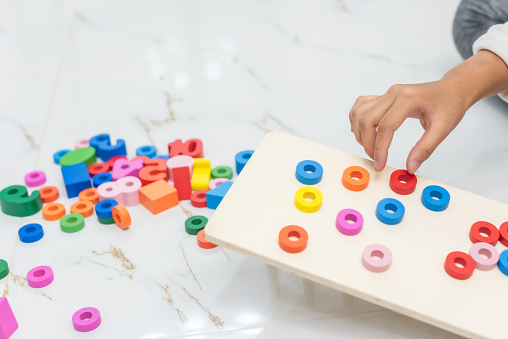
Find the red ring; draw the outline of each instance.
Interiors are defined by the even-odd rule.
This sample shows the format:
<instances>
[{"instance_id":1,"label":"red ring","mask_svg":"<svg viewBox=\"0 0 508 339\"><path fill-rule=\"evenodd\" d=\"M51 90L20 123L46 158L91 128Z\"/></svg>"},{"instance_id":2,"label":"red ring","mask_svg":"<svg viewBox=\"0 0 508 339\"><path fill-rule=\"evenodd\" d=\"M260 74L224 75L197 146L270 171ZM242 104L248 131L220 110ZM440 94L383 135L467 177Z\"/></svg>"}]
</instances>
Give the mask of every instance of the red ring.
<instances>
[{"instance_id":1,"label":"red ring","mask_svg":"<svg viewBox=\"0 0 508 339\"><path fill-rule=\"evenodd\" d=\"M106 162L102 163L95 163L91 164L88 168L88 171L91 177L92 177L98 174L108 172L110 169L110 165Z\"/></svg>"},{"instance_id":2,"label":"red ring","mask_svg":"<svg viewBox=\"0 0 508 339\"><path fill-rule=\"evenodd\" d=\"M447 273L452 277L459 280L465 280L471 277L474 271L476 266L475 262L471 256L463 252L455 251L448 254L445 261L444 268ZM460 267L455 264L460 264L464 267Z\"/></svg>"},{"instance_id":3,"label":"red ring","mask_svg":"<svg viewBox=\"0 0 508 339\"><path fill-rule=\"evenodd\" d=\"M207 207L206 192L207 194L208 190L199 190L194 192L193 192L190 197L191 203L192 206L200 208L205 207Z\"/></svg>"},{"instance_id":4,"label":"red ring","mask_svg":"<svg viewBox=\"0 0 508 339\"><path fill-rule=\"evenodd\" d=\"M501 224L499 230L500 235L499 239L500 243L507 247L508 247L508 222L505 222Z\"/></svg>"},{"instance_id":5,"label":"red ring","mask_svg":"<svg viewBox=\"0 0 508 339\"><path fill-rule=\"evenodd\" d=\"M204 228L197 233L197 238L198 246L204 249L209 249L217 247L217 245L207 240L204 236Z\"/></svg>"},{"instance_id":6,"label":"red ring","mask_svg":"<svg viewBox=\"0 0 508 339\"><path fill-rule=\"evenodd\" d=\"M500 233L498 229L492 224L488 222L484 221L478 221L472 225L470 230L469 237L472 243L483 242L488 243L495 247L500 237ZM487 234L487 236L483 236L481 233Z\"/></svg>"},{"instance_id":7,"label":"red ring","mask_svg":"<svg viewBox=\"0 0 508 339\"><path fill-rule=\"evenodd\" d=\"M390 187L392 190L394 192L401 195L407 195L413 193L415 190L417 182L417 178L414 174L410 174L407 170L396 170L391 174L390 179Z\"/></svg>"},{"instance_id":8,"label":"red ring","mask_svg":"<svg viewBox=\"0 0 508 339\"><path fill-rule=\"evenodd\" d=\"M291 253L297 253L302 251L306 248L308 240L308 235L305 229L299 226L294 225L290 225L281 229L279 233L279 246L285 251ZM289 238L294 236L298 238L298 240L294 241Z\"/></svg>"}]
</instances>

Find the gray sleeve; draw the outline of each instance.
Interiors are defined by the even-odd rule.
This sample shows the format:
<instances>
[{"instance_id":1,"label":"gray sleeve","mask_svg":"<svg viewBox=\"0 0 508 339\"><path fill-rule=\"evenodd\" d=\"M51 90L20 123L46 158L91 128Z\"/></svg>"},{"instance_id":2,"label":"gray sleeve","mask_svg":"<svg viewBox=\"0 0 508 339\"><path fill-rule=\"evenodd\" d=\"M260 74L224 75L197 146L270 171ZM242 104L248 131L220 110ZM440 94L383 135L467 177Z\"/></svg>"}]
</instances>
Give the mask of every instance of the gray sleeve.
<instances>
[{"instance_id":1,"label":"gray sleeve","mask_svg":"<svg viewBox=\"0 0 508 339\"><path fill-rule=\"evenodd\" d=\"M462 0L458 7L453 24L453 36L456 47L463 58L466 59L473 55L473 51L472 47L474 42L481 36L486 33L491 26L508 22L508 0Z\"/></svg>"}]
</instances>

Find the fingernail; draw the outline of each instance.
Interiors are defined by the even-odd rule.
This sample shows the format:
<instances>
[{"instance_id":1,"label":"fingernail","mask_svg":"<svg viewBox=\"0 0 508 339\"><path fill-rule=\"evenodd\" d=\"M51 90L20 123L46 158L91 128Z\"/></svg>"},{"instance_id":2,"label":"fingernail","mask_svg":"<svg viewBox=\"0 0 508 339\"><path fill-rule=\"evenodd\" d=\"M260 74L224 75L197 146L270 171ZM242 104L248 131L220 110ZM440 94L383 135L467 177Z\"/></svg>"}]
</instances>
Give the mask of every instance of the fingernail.
<instances>
[{"instance_id":1,"label":"fingernail","mask_svg":"<svg viewBox=\"0 0 508 339\"><path fill-rule=\"evenodd\" d=\"M380 171L380 165L379 161L374 161L374 170L376 171Z\"/></svg>"},{"instance_id":2,"label":"fingernail","mask_svg":"<svg viewBox=\"0 0 508 339\"><path fill-rule=\"evenodd\" d=\"M412 169L413 173L415 173L421 165L421 163L417 161L412 161L411 164Z\"/></svg>"}]
</instances>

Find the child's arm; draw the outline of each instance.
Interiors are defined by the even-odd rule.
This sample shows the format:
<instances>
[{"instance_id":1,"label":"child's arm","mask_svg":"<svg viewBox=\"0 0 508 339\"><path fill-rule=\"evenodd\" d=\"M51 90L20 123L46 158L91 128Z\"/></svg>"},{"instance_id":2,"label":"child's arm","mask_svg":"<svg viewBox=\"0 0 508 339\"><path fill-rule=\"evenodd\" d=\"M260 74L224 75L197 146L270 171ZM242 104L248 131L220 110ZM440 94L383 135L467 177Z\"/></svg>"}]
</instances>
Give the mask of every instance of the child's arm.
<instances>
[{"instance_id":1,"label":"child's arm","mask_svg":"<svg viewBox=\"0 0 508 339\"><path fill-rule=\"evenodd\" d=\"M425 131L423 135L410 152L407 159L406 167L410 173L414 173L459 123L468 109L480 99L508 90L508 67L502 59L492 52L486 50L482 50L446 73L442 79L434 82L405 85L393 85L384 95L359 97L353 106L349 114L351 129L357 140L364 147L366 154L374 160L374 169L379 172L385 167L390 146L394 133L408 117L418 118Z\"/></svg>"}]
</instances>

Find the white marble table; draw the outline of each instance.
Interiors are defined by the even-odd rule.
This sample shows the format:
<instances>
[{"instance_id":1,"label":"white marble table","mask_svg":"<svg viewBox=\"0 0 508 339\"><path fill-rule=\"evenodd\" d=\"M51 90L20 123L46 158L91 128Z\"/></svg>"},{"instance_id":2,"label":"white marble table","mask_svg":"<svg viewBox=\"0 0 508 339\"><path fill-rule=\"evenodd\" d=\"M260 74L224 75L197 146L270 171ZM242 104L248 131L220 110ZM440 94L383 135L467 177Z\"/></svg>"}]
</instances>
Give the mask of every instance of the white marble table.
<instances>
[{"instance_id":1,"label":"white marble table","mask_svg":"<svg viewBox=\"0 0 508 339\"><path fill-rule=\"evenodd\" d=\"M430 82L461 61L451 38L451 24L458 1L353 0L293 1L260 0L256 1L28 0L0 0L0 141L1 147L0 188L23 183L24 174L35 169L45 170L49 183L65 192L58 166L53 163L52 154L59 149L72 148L77 139L107 132L114 138L125 138L130 156L141 145L155 145L162 154L167 153L167 143L176 139L201 138L213 166L234 166L234 156L238 151L255 148L267 131L282 130L358 155L365 156L349 130L348 111L358 95L383 93L392 83ZM372 304L351 297L221 248L206 251L197 246L195 238L186 234L182 224L190 214L212 215L213 210L193 208L186 200L177 207L154 216L141 205L130 209L134 223L128 231L97 223L95 216L88 219L85 229L75 234L62 233L57 222L44 221L40 213L23 219L0 214L0 257L8 262L12 273L0 282L0 294L7 297L21 326L11 338L309 338L414 338L457 337L452 334ZM419 174L508 204L508 180L505 174L508 163L508 107L492 97L475 105ZM411 120L396 133L388 162L391 166L403 168L408 151L422 132L417 122ZM85 305L99 308L104 322L94 331L84 335L73 330L70 316ZM40 291L28 286L25 277L29 269L43 264L53 267L56 281ZM21 243L16 235L19 227L30 222L40 222L46 231L43 240L33 244ZM78 199L59 199L68 207Z\"/></svg>"}]
</instances>

